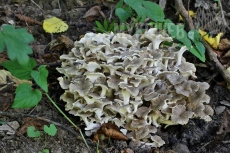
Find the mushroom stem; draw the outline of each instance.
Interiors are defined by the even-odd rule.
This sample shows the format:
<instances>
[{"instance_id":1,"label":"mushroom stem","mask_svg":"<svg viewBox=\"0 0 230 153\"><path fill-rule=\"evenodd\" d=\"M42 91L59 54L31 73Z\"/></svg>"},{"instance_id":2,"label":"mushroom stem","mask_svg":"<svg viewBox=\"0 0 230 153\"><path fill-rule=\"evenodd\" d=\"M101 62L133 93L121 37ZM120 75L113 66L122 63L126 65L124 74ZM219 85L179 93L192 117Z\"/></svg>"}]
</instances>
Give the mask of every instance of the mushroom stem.
<instances>
[{"instance_id":1,"label":"mushroom stem","mask_svg":"<svg viewBox=\"0 0 230 153\"><path fill-rule=\"evenodd\" d=\"M176 125L179 123L176 123L170 120L165 119L161 117L157 119L157 122L160 124L166 124L165 128L166 128L171 125Z\"/></svg>"},{"instance_id":2,"label":"mushroom stem","mask_svg":"<svg viewBox=\"0 0 230 153\"><path fill-rule=\"evenodd\" d=\"M130 98L130 94L127 90L123 89L121 93L122 93L123 99L123 101L124 105L128 105L129 103Z\"/></svg>"},{"instance_id":3,"label":"mushroom stem","mask_svg":"<svg viewBox=\"0 0 230 153\"><path fill-rule=\"evenodd\" d=\"M128 82L128 76L121 76L121 79L125 80L123 82L127 84Z\"/></svg>"},{"instance_id":4,"label":"mushroom stem","mask_svg":"<svg viewBox=\"0 0 230 153\"><path fill-rule=\"evenodd\" d=\"M102 88L101 92L100 97L105 97L107 90L107 89L102 87Z\"/></svg>"},{"instance_id":5,"label":"mushroom stem","mask_svg":"<svg viewBox=\"0 0 230 153\"><path fill-rule=\"evenodd\" d=\"M176 56L177 54L177 64L176 62L175 66L179 66L181 64L182 58L183 53L187 50L189 49L185 46L184 46L182 47L181 48L177 53Z\"/></svg>"}]
</instances>

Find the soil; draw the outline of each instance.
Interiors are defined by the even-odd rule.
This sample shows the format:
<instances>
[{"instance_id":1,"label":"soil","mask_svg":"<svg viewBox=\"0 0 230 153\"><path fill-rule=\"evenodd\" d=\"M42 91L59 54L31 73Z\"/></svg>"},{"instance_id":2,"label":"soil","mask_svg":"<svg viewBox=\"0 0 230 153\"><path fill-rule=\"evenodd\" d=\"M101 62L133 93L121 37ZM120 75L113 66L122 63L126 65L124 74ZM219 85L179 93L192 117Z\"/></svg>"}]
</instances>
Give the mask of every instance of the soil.
<instances>
[{"instance_id":1,"label":"soil","mask_svg":"<svg viewBox=\"0 0 230 153\"><path fill-rule=\"evenodd\" d=\"M102 146L110 153L155 153L159 152L198 153L228 153L230 150L230 121L229 123L230 115L229 109L230 93L226 85L225 81L208 60L205 67L199 66L199 61L190 54L186 53L186 59L198 65L196 74L198 81L205 81L209 83L210 87L207 93L211 98L210 104L216 113L212 116L212 121L208 122L198 119L191 119L187 125L182 125L170 126L166 128L162 127L158 134L163 138L166 143L163 147L157 148L140 148L130 145L129 141L115 140L109 140ZM0 153L32 153L41 151L46 148L52 153L88 153L88 150L80 136L79 132L72 127L66 120L54 107L45 96L44 96L39 104L33 109L14 109L3 107L12 104L14 93L14 88L8 83L8 87L0 91L0 104L1 106L0 121L9 123L15 121L21 126L10 134L5 131L0 131ZM95 32L94 28L94 21L88 21L83 17L86 12L94 3L94 1L66 0L49 0L45 1L41 0L0 0L0 24L8 24L14 22L15 26L26 28L34 36L35 40L31 45L34 51L34 57L39 59L40 55L44 54L45 50L51 41L51 35L44 32L42 26L23 21L17 18L16 14L24 15L42 22L46 17L55 16L65 21L69 26L68 31L60 34L54 34L54 39L64 35L75 41L87 32L91 31ZM27 124L32 124L36 123L37 127L48 123L49 122L53 123L57 126L58 132L54 137L48 136L43 132L41 137L37 139L28 137L25 133L25 129L21 128ZM63 93L58 84L57 78L59 74L54 70L57 65L51 64L49 68L49 92L52 97L63 110L65 104L59 100L59 96ZM175 14L177 13L169 3L165 9L166 17L176 21ZM84 126L80 121L78 117L68 115L74 123L76 123L84 132ZM92 143L92 137L86 137L92 153L97 153L96 148L94 143ZM103 11L107 17L110 15L110 8L103 6ZM191 1L191 8L195 1ZM60 2L61 12L60 11L58 2ZM100 16L96 19L102 21ZM229 36L228 30L225 36ZM10 127L15 128L12 124Z\"/></svg>"}]
</instances>

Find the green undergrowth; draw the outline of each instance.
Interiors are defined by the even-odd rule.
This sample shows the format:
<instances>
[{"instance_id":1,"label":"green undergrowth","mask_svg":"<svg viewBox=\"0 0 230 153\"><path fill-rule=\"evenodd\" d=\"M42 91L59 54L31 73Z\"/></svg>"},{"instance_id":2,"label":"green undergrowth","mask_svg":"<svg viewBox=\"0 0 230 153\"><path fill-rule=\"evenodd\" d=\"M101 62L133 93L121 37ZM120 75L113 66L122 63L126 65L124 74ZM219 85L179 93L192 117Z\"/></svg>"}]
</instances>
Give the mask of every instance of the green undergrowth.
<instances>
[{"instance_id":1,"label":"green undergrowth","mask_svg":"<svg viewBox=\"0 0 230 153\"><path fill-rule=\"evenodd\" d=\"M15 93L14 102L13 100L12 108L31 108L37 105L42 98L43 93L49 100L58 110L80 133L88 149L90 150L88 145L84 137L82 132L65 114L56 104L48 94L48 85L47 78L49 73L47 69L46 70L46 65L41 65L37 67L36 61L28 55L32 54L32 50L29 45L34 39L30 32L29 34L25 28L21 28L15 29L15 27L11 25L2 25L0 33L0 53L6 50L8 56L10 60L5 62L0 63L4 67L9 71L16 77L22 80L28 80L32 81L36 83L37 88L33 88L33 84L23 83L17 86ZM30 131L31 137L35 134L34 136L38 135L39 131L34 131L34 133ZM44 129L46 133L50 134L49 128L45 127ZM32 130L33 131L33 127Z\"/></svg>"},{"instance_id":2,"label":"green undergrowth","mask_svg":"<svg viewBox=\"0 0 230 153\"><path fill-rule=\"evenodd\" d=\"M50 126L44 125L43 129L46 137L46 135L52 136L55 136L57 132L57 129L55 125L53 124L48 125ZM36 129L34 126L29 126L27 129L27 133L28 137L33 138L40 138L41 136L41 132L37 130ZM46 149L46 141L43 142L45 142L45 146L44 149L43 149L37 153L48 153L50 152L49 149Z\"/></svg>"},{"instance_id":3,"label":"green undergrowth","mask_svg":"<svg viewBox=\"0 0 230 153\"><path fill-rule=\"evenodd\" d=\"M205 62L206 58L205 57L205 48L203 44L200 36L198 32L198 30L192 30L187 33L184 29L184 28L185 27L180 24L174 24L170 19L166 19L165 16L164 12L161 7L157 4L156 3L144 0L120 0L116 6L115 13L119 20L120 24L116 23L115 20L112 23L114 28L113 30L108 28L108 23L105 23L108 21L104 21L104 25L97 21L96 22L96 26L97 24L96 30L99 32L107 32L114 31L112 32L122 31L126 31L126 30L136 26L138 21L139 22L145 24L145 21L147 18L151 20L150 21L147 26L152 26L159 29L159 30L163 30L167 31L172 38L174 38L174 41L177 42L182 45L185 45L191 53L203 62ZM133 18L137 19L136 21L131 24L127 23L128 19L132 19ZM138 33L142 32L148 29L137 29L136 33Z\"/></svg>"}]
</instances>

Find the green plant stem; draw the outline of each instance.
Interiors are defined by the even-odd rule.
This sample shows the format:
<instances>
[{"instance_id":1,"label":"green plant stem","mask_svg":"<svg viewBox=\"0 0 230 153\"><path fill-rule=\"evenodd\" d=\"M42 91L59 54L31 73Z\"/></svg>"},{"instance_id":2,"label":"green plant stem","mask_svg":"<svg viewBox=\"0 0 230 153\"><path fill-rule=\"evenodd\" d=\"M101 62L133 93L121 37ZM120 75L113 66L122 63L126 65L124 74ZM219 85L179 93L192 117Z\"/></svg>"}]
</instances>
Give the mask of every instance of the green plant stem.
<instances>
[{"instance_id":1,"label":"green plant stem","mask_svg":"<svg viewBox=\"0 0 230 153\"><path fill-rule=\"evenodd\" d=\"M79 132L81 136L89 151L90 151L91 153L90 148L87 142L86 141L86 140L81 130L76 124L72 122L70 118L60 109L48 94L46 91L45 94L50 101L62 115L76 128Z\"/></svg>"}]
</instances>

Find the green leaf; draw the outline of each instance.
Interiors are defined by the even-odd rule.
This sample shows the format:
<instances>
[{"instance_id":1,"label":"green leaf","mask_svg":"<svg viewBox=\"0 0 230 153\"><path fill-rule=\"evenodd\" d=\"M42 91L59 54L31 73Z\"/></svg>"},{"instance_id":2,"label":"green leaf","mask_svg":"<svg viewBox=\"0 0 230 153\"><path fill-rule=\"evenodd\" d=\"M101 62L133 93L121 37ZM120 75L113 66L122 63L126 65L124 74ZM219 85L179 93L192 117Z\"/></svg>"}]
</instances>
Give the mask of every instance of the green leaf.
<instances>
[{"instance_id":1,"label":"green leaf","mask_svg":"<svg viewBox=\"0 0 230 153\"><path fill-rule=\"evenodd\" d=\"M117 3L116 7L117 8L115 9L120 8L123 6L123 0L121 0Z\"/></svg>"},{"instance_id":2,"label":"green leaf","mask_svg":"<svg viewBox=\"0 0 230 153\"><path fill-rule=\"evenodd\" d=\"M147 16L151 19L156 22L158 21L163 22L165 17L164 13L162 9L158 4L148 1L144 1L143 4L143 5L147 10Z\"/></svg>"},{"instance_id":3,"label":"green leaf","mask_svg":"<svg viewBox=\"0 0 230 153\"><path fill-rule=\"evenodd\" d=\"M95 21L95 24L98 26L96 27L102 30L105 30L101 23L99 21Z\"/></svg>"},{"instance_id":4,"label":"green leaf","mask_svg":"<svg viewBox=\"0 0 230 153\"><path fill-rule=\"evenodd\" d=\"M191 48L192 45L190 40L189 40L187 36L187 32L183 29L184 28L178 25L176 25L173 23L167 22L166 25L167 30L169 34L170 34L172 38L174 38L181 42L189 48Z\"/></svg>"},{"instance_id":5,"label":"green leaf","mask_svg":"<svg viewBox=\"0 0 230 153\"><path fill-rule=\"evenodd\" d=\"M50 124L50 127L49 127L46 125L44 125L44 130L48 135L53 136L57 133L57 129L54 124Z\"/></svg>"},{"instance_id":6,"label":"green leaf","mask_svg":"<svg viewBox=\"0 0 230 153\"><path fill-rule=\"evenodd\" d=\"M130 7L127 7L123 8L117 8L115 11L115 13L121 21L121 22L125 22L132 14L132 9Z\"/></svg>"},{"instance_id":7,"label":"green leaf","mask_svg":"<svg viewBox=\"0 0 230 153\"><path fill-rule=\"evenodd\" d=\"M205 53L205 48L203 44L204 43L199 42L201 41L197 41L196 40L195 45L201 55L204 55Z\"/></svg>"},{"instance_id":8,"label":"green leaf","mask_svg":"<svg viewBox=\"0 0 230 153\"><path fill-rule=\"evenodd\" d=\"M8 70L16 77L20 79L28 80L30 77L31 72L36 65L36 61L34 59L30 58L28 62L26 64L22 65L16 60L3 62L2 65Z\"/></svg>"},{"instance_id":9,"label":"green leaf","mask_svg":"<svg viewBox=\"0 0 230 153\"><path fill-rule=\"evenodd\" d=\"M5 45L6 45L8 57L12 60L17 60L18 62L19 63L23 65L27 63L29 60L29 56L27 55L32 53L32 49L31 48L28 44L34 40L33 36L29 33L28 33L26 29L23 28L15 29L14 26L10 25L4 25L6 26L2 26L2 30L0 36L0 40L2 41L0 44L0 48L1 52ZM3 44L4 41L4 46Z\"/></svg>"},{"instance_id":10,"label":"green leaf","mask_svg":"<svg viewBox=\"0 0 230 153\"><path fill-rule=\"evenodd\" d=\"M108 22L105 18L104 20L104 29L107 30L108 30Z\"/></svg>"},{"instance_id":11,"label":"green leaf","mask_svg":"<svg viewBox=\"0 0 230 153\"><path fill-rule=\"evenodd\" d=\"M0 42L0 53L4 51L4 47L5 47L3 39L1 39ZM0 38L3 38L3 36L1 32L0 34Z\"/></svg>"},{"instance_id":12,"label":"green leaf","mask_svg":"<svg viewBox=\"0 0 230 153\"><path fill-rule=\"evenodd\" d=\"M142 19L142 21L145 20L148 12L146 8L142 6L144 5L143 4L144 0L124 0L124 2L135 10L138 16L140 16Z\"/></svg>"},{"instance_id":13,"label":"green leaf","mask_svg":"<svg viewBox=\"0 0 230 153\"><path fill-rule=\"evenodd\" d=\"M141 21L143 22L146 18L147 17L148 17L154 21L164 21L165 16L163 11L159 5L155 3L149 1L141 0L125 0L123 1L133 9L136 11L137 15L141 17Z\"/></svg>"},{"instance_id":14,"label":"green leaf","mask_svg":"<svg viewBox=\"0 0 230 153\"><path fill-rule=\"evenodd\" d=\"M29 85L31 84L23 83L24 84L20 84L17 88L15 93L16 93L12 107L13 108L30 108L36 106L41 99L42 98L42 94L41 91L37 90L38 89L34 90L33 90L31 86Z\"/></svg>"},{"instance_id":15,"label":"green leaf","mask_svg":"<svg viewBox=\"0 0 230 153\"><path fill-rule=\"evenodd\" d=\"M193 47L190 47L189 51L203 62L205 62L206 59L204 54L200 54L200 53L196 47L192 46Z\"/></svg>"},{"instance_id":16,"label":"green leaf","mask_svg":"<svg viewBox=\"0 0 230 153\"><path fill-rule=\"evenodd\" d=\"M27 135L32 138L35 138L40 137L40 133L38 130L37 132L34 126L29 126L27 129Z\"/></svg>"},{"instance_id":17,"label":"green leaf","mask_svg":"<svg viewBox=\"0 0 230 153\"><path fill-rule=\"evenodd\" d=\"M105 33L107 32L103 29L99 29L101 28L94 27L96 31L103 33Z\"/></svg>"},{"instance_id":18,"label":"green leaf","mask_svg":"<svg viewBox=\"0 0 230 153\"><path fill-rule=\"evenodd\" d=\"M114 25L115 21L112 21L112 23L110 23L110 25L108 29L108 31L114 31Z\"/></svg>"},{"instance_id":19,"label":"green leaf","mask_svg":"<svg viewBox=\"0 0 230 153\"><path fill-rule=\"evenodd\" d=\"M164 23L162 22L157 22L154 27L160 30L163 30L164 28Z\"/></svg>"},{"instance_id":20,"label":"green leaf","mask_svg":"<svg viewBox=\"0 0 230 153\"><path fill-rule=\"evenodd\" d=\"M200 41L200 35L198 31L196 30L191 30L188 32L188 36L193 42Z\"/></svg>"},{"instance_id":21,"label":"green leaf","mask_svg":"<svg viewBox=\"0 0 230 153\"><path fill-rule=\"evenodd\" d=\"M48 85L47 83L48 71L45 67L45 65L41 65L38 69L38 71L33 70L31 73L32 78L33 78L38 85L46 92L48 92Z\"/></svg>"}]
</instances>

